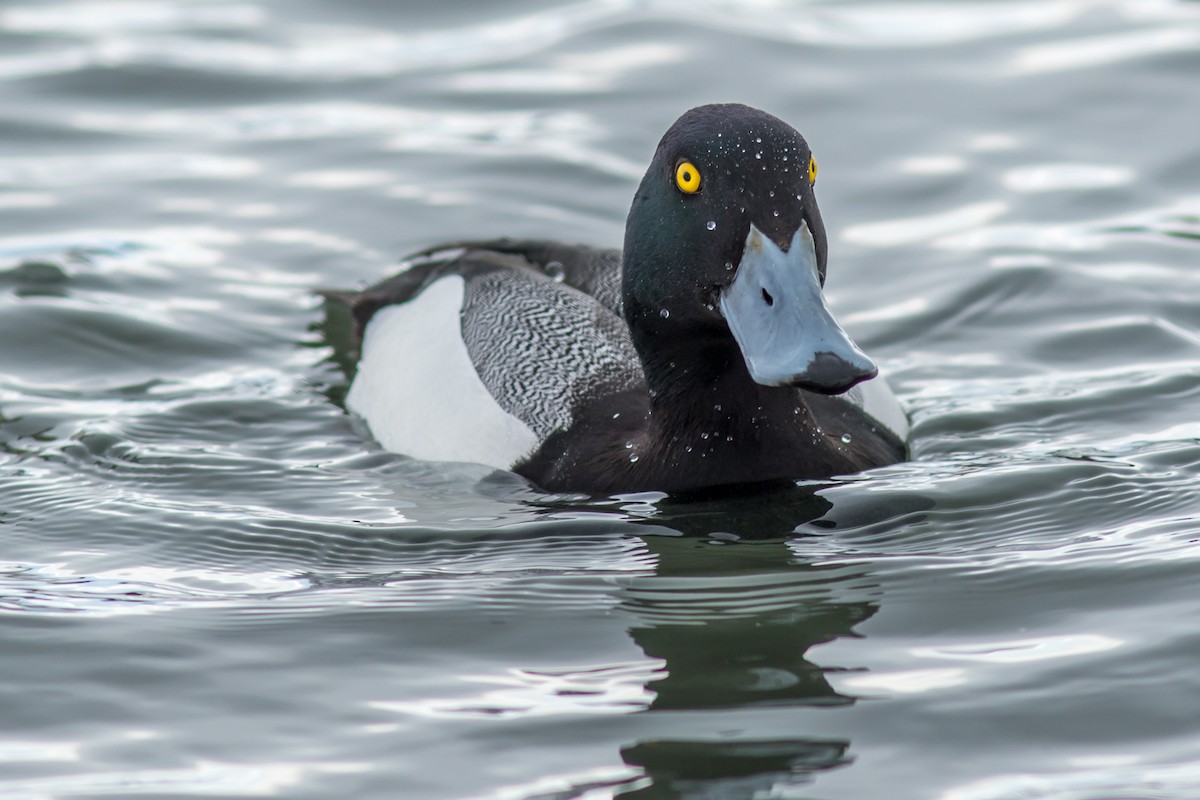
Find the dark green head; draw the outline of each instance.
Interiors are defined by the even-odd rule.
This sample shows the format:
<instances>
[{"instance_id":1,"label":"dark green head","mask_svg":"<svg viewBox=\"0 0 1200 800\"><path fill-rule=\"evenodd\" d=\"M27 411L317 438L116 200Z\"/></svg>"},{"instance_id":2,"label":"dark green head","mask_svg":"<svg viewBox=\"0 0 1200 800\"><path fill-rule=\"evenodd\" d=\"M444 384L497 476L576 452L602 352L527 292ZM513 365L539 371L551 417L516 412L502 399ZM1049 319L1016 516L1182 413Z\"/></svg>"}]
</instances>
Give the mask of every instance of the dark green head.
<instances>
[{"instance_id":1,"label":"dark green head","mask_svg":"<svg viewBox=\"0 0 1200 800\"><path fill-rule=\"evenodd\" d=\"M765 386L798 386L824 392L839 392L875 375L875 367L834 323L821 297L826 263L826 236L813 191L817 166L806 141L795 129L773 116L741 104L699 106L680 117L663 137L634 198L626 226L622 288L625 314L653 385L665 358L678 362L678 344L688 342L716 348L737 345L752 379Z\"/></svg>"}]
</instances>

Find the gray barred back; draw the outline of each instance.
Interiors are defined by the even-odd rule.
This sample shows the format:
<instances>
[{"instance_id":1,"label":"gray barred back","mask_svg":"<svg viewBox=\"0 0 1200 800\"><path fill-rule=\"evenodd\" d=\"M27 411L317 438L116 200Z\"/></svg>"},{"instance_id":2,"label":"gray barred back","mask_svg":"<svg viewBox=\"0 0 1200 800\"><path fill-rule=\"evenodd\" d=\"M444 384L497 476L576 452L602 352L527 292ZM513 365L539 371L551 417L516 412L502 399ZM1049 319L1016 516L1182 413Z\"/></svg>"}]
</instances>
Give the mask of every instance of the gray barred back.
<instances>
[{"instance_id":1,"label":"gray barred back","mask_svg":"<svg viewBox=\"0 0 1200 800\"><path fill-rule=\"evenodd\" d=\"M461 314L463 339L480 379L502 408L528 425L540 439L570 427L581 404L597 397L646 385L626 324L606 306L570 286L530 271L498 270L477 277L467 283Z\"/></svg>"}]
</instances>

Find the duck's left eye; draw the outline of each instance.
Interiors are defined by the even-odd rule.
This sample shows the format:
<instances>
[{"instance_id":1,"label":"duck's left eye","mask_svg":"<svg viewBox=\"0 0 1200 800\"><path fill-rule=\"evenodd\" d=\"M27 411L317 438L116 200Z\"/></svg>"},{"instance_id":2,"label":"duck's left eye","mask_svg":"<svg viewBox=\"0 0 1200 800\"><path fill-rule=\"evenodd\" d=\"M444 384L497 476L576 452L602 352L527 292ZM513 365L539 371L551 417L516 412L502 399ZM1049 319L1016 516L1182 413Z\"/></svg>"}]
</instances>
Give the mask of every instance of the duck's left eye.
<instances>
[{"instance_id":1,"label":"duck's left eye","mask_svg":"<svg viewBox=\"0 0 1200 800\"><path fill-rule=\"evenodd\" d=\"M808 166L808 176L810 185L814 183L816 179L818 170L817 163L814 157L810 155L810 158Z\"/></svg>"},{"instance_id":2,"label":"duck's left eye","mask_svg":"<svg viewBox=\"0 0 1200 800\"><path fill-rule=\"evenodd\" d=\"M677 165L675 176L677 187L683 192L687 194L693 194L700 190L701 182L701 178L699 170L689 161L684 160Z\"/></svg>"}]
</instances>

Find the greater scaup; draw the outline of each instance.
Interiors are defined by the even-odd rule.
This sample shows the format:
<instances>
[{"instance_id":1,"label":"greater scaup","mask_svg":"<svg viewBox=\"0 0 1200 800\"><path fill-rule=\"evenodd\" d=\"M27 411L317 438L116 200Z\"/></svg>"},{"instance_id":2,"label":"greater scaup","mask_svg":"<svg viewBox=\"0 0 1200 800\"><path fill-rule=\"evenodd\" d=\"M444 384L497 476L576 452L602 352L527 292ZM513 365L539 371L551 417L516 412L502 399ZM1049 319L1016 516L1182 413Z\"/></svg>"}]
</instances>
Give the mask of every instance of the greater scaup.
<instances>
[{"instance_id":1,"label":"greater scaup","mask_svg":"<svg viewBox=\"0 0 1200 800\"><path fill-rule=\"evenodd\" d=\"M621 252L545 241L506 240L449 244L413 254L401 273L360 293L338 295L353 311L362 348L346 406L365 420L375 438L387 449L429 460L476 462L517 472L546 490L603 494L642 490L685 491L737 484L826 478L905 460L908 419L873 364L837 325L823 300L827 238L813 193L817 165L803 136L776 117L740 104L700 106L685 113L665 133L632 202Z\"/></svg>"}]
</instances>

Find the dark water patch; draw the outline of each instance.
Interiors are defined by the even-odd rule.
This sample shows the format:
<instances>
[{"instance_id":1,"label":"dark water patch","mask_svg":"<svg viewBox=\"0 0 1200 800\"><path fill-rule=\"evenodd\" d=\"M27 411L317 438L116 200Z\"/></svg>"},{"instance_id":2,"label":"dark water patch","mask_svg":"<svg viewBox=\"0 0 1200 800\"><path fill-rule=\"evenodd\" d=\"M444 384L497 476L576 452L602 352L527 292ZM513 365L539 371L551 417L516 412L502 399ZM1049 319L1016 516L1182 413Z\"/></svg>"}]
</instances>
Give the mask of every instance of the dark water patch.
<instances>
[{"instance_id":1,"label":"dark water patch","mask_svg":"<svg viewBox=\"0 0 1200 800\"><path fill-rule=\"evenodd\" d=\"M24 340L17 364L10 360L2 367L7 371L26 373L35 372L39 380L62 381L77 373L81 360L100 373L119 374L126 379L144 379L157 375L175 359L216 362L229 359L236 351L232 344L223 345L198 332L151 319L138 319L125 310L107 310L100 308L59 305L54 307L33 308L26 306L3 313L0 334L11 341ZM168 344L174 352L166 355L160 347ZM64 353L70 353L70 361L63 358Z\"/></svg>"},{"instance_id":2,"label":"dark water patch","mask_svg":"<svg viewBox=\"0 0 1200 800\"><path fill-rule=\"evenodd\" d=\"M651 784L616 795L631 800L664 797L685 797L700 789L743 794L801 785L811 782L813 774L848 764L852 760L847 755L848 741L788 740L724 741L648 740L622 749L622 757L626 764L642 768Z\"/></svg>"}]
</instances>

